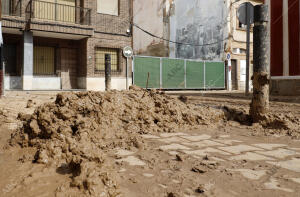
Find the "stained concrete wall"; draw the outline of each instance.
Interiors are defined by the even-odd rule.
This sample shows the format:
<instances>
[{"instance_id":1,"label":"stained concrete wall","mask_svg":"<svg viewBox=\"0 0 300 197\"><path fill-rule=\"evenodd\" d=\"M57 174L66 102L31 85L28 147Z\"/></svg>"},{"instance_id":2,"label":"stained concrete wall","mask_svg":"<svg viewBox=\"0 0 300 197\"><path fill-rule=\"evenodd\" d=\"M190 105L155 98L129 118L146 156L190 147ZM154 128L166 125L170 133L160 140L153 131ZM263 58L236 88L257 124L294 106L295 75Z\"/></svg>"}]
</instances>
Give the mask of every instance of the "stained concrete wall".
<instances>
[{"instance_id":1,"label":"stained concrete wall","mask_svg":"<svg viewBox=\"0 0 300 197\"><path fill-rule=\"evenodd\" d=\"M148 31L157 36L163 37L164 33L163 24L163 14L164 0L133 0L133 22L143 29ZM164 46L162 41L149 35L137 28L133 26L133 46L135 53L140 55L159 56L164 56L166 52L164 50Z\"/></svg>"},{"instance_id":2,"label":"stained concrete wall","mask_svg":"<svg viewBox=\"0 0 300 197\"><path fill-rule=\"evenodd\" d=\"M227 28L226 24L227 8L224 0L153 0L149 1L139 0L133 0L133 9L134 23L152 34L165 39L177 42L186 43L190 43L194 45L200 45L219 42L216 44L205 46L198 46L184 45L171 43L155 38L136 28L133 31L133 43L135 54L143 55L182 58L208 60L222 60L224 56L224 42L220 41L227 37Z\"/></svg>"},{"instance_id":3,"label":"stained concrete wall","mask_svg":"<svg viewBox=\"0 0 300 197\"><path fill-rule=\"evenodd\" d=\"M227 12L226 5L224 0L190 0L186 1L180 0L175 0L175 5L173 9L175 10L174 15L170 16L170 39L182 43L191 43L195 45L207 45L205 46L195 46L170 43L170 56L178 58L198 59L211 60L222 60L224 56L224 42L222 42L227 36L227 31L226 20ZM218 42L217 44L209 45L205 44L215 43Z\"/></svg>"}]
</instances>

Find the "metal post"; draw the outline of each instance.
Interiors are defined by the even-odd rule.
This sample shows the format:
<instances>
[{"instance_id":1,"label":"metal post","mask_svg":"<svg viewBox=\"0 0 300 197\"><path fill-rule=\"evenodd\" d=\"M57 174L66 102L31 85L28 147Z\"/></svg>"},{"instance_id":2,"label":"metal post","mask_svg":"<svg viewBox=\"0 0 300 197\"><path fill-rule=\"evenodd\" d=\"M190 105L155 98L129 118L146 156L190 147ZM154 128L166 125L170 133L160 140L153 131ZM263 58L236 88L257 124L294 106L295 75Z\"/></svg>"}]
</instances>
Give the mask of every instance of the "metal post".
<instances>
[{"instance_id":1,"label":"metal post","mask_svg":"<svg viewBox=\"0 0 300 197\"><path fill-rule=\"evenodd\" d=\"M134 64L135 58L133 55L132 62L132 84L134 85L135 84L134 79Z\"/></svg>"},{"instance_id":2,"label":"metal post","mask_svg":"<svg viewBox=\"0 0 300 197\"><path fill-rule=\"evenodd\" d=\"M0 34L2 35L0 35L2 39L0 41L0 97L4 95L4 77L3 60L3 45L2 40L3 42L2 33L2 1L0 1Z\"/></svg>"},{"instance_id":3,"label":"metal post","mask_svg":"<svg viewBox=\"0 0 300 197\"><path fill-rule=\"evenodd\" d=\"M253 96L252 101L250 107L250 114L253 118L253 122L259 122L265 119L265 115L269 109L269 91L270 69L270 39L269 22L268 5L256 5L254 11L254 19L255 23L254 28L254 62L253 85Z\"/></svg>"},{"instance_id":4,"label":"metal post","mask_svg":"<svg viewBox=\"0 0 300 197\"><path fill-rule=\"evenodd\" d=\"M107 91L111 89L111 55L109 54L105 54L105 90Z\"/></svg>"},{"instance_id":5,"label":"metal post","mask_svg":"<svg viewBox=\"0 0 300 197\"><path fill-rule=\"evenodd\" d=\"M250 94L249 93L249 88L250 90L249 86L250 76L249 78L250 72L250 30L251 26L250 21L250 5L248 4L246 4L246 13L247 11L246 15L247 19L246 18L247 22L247 45L246 49L247 47L246 58L246 95Z\"/></svg>"},{"instance_id":6,"label":"metal post","mask_svg":"<svg viewBox=\"0 0 300 197\"><path fill-rule=\"evenodd\" d=\"M162 58L160 58L160 89L164 88L163 87L163 82L162 69L162 65L163 67L162 62Z\"/></svg>"},{"instance_id":7,"label":"metal post","mask_svg":"<svg viewBox=\"0 0 300 197\"><path fill-rule=\"evenodd\" d=\"M203 77L204 81L203 86L204 84L204 90L206 90L206 63L204 60L204 68Z\"/></svg>"},{"instance_id":8,"label":"metal post","mask_svg":"<svg viewBox=\"0 0 300 197\"><path fill-rule=\"evenodd\" d=\"M128 83L128 73L129 73L128 69L129 65L129 61L127 57L126 60L126 90L130 89L129 88Z\"/></svg>"},{"instance_id":9,"label":"metal post","mask_svg":"<svg viewBox=\"0 0 300 197\"><path fill-rule=\"evenodd\" d=\"M184 63L184 84L185 90L187 87L187 68L186 61L187 61L185 58Z\"/></svg>"}]
</instances>

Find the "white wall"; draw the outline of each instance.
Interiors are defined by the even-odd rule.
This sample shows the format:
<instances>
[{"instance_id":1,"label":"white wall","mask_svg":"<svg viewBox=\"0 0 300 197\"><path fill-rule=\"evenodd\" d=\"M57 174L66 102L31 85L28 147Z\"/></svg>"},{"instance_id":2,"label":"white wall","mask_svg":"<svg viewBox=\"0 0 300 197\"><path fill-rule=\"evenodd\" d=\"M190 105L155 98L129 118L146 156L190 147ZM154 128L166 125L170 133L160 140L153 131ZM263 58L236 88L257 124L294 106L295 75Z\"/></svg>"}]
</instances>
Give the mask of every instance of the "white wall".
<instances>
[{"instance_id":1,"label":"white wall","mask_svg":"<svg viewBox=\"0 0 300 197\"><path fill-rule=\"evenodd\" d=\"M61 88L61 81L60 77L33 77L32 82L32 89L35 90L60 90Z\"/></svg>"},{"instance_id":2,"label":"white wall","mask_svg":"<svg viewBox=\"0 0 300 197\"><path fill-rule=\"evenodd\" d=\"M87 90L92 91L104 91L105 89L105 78L103 77L99 78L101 77L94 78L88 77L86 80L86 85ZM126 88L126 79L125 77L121 77L119 78L112 78L111 81L111 88L117 90L125 90ZM128 78L129 86L132 84L132 78Z\"/></svg>"},{"instance_id":3,"label":"white wall","mask_svg":"<svg viewBox=\"0 0 300 197\"><path fill-rule=\"evenodd\" d=\"M150 32L155 35L160 36L158 37L163 37L164 33L163 28L163 0L133 0L133 13L134 19L133 17L133 22L142 28ZM145 51L149 45L157 44L161 42L161 40L156 38L154 38L142 31L135 27L133 29L133 47L135 52L141 51Z\"/></svg>"},{"instance_id":4,"label":"white wall","mask_svg":"<svg viewBox=\"0 0 300 197\"><path fill-rule=\"evenodd\" d=\"M13 76L5 76L4 84L5 90L22 89L22 79L21 77Z\"/></svg>"}]
</instances>

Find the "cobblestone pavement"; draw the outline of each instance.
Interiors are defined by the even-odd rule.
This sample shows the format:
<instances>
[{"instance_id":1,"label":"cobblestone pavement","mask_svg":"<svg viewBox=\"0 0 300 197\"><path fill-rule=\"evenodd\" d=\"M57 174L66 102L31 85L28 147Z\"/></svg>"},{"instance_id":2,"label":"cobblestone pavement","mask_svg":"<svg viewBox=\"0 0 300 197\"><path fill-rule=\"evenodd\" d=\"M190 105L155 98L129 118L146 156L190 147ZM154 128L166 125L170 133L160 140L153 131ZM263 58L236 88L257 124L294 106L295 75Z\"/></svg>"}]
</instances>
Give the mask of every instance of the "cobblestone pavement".
<instances>
[{"instance_id":1,"label":"cobblestone pavement","mask_svg":"<svg viewBox=\"0 0 300 197\"><path fill-rule=\"evenodd\" d=\"M300 184L300 154L299 141L295 140L291 143L276 143L280 138L272 140L261 139L247 140L248 136L242 141L241 137L233 137L229 135L224 135L214 136L207 134L201 134L197 133L163 133L159 135L143 135L144 140L149 143L155 151L165 153L172 158L180 158L191 157L196 160L203 161L203 157L209 159L212 164L217 163L220 167L213 170L220 172L225 171L232 176L238 179L247 181L248 187L253 187L252 190L257 190L255 194L251 195L247 195L238 189L235 192L235 188L227 188L227 196L265 196L266 192L270 196L300 196L299 192ZM118 150L116 154L118 157L117 162L124 162L130 166L135 166L136 170L135 173L139 173L137 166L146 166L147 162L134 151ZM144 170L149 172L140 174L145 178L152 179L157 176L155 171L157 167L150 168L144 167ZM168 191L168 185L160 183L158 178L151 183L156 185ZM204 187L207 191L211 189L215 183L207 183ZM165 169L160 172L173 174L172 169ZM179 180L170 179L171 184L180 184ZM186 192L185 196L198 196L192 192ZM121 174L127 171L124 167L118 172ZM212 195L206 194L208 196L219 196L215 191ZM134 174L128 174L130 175L134 177Z\"/></svg>"}]
</instances>

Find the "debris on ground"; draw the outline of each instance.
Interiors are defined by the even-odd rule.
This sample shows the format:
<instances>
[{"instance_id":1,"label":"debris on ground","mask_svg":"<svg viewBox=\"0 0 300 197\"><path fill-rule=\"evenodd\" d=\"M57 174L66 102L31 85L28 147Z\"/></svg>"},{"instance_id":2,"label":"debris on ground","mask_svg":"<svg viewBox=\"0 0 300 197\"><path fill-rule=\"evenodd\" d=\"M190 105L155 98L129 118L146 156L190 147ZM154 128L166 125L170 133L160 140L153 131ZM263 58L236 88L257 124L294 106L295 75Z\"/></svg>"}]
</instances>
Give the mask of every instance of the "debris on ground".
<instances>
[{"instance_id":1,"label":"debris on ground","mask_svg":"<svg viewBox=\"0 0 300 197\"><path fill-rule=\"evenodd\" d=\"M29 99L27 102L26 108L30 108L34 106L34 104L33 100Z\"/></svg>"},{"instance_id":2,"label":"debris on ground","mask_svg":"<svg viewBox=\"0 0 300 197\"><path fill-rule=\"evenodd\" d=\"M129 149L133 147L138 149L143 147L143 140L139 134L143 134L161 132L172 132L186 128L196 128L201 125L217 124L219 122L224 120L224 114L222 111L206 107L197 107L193 105L187 105L179 100L153 90L149 91L145 91L136 87L131 87L130 91L89 92L73 93L62 93L58 94L55 102L42 105L35 110L34 114L29 117L23 114L19 114L19 118L24 121L24 125L22 129L12 137L11 144L19 144L23 147L36 147L38 150L35 157L35 162L54 166L67 168L72 173L72 181L71 186L78 188L84 193L88 193L92 196L116 196L118 192L113 173L107 166L113 166L106 161L105 150L118 147Z\"/></svg>"},{"instance_id":3,"label":"debris on ground","mask_svg":"<svg viewBox=\"0 0 300 197\"><path fill-rule=\"evenodd\" d=\"M7 162L1 163L1 169L0 196L18 196L19 192L24 196L101 196L105 197L138 196L149 196L153 197L168 196L224 196L224 191L229 192L227 188L234 188L229 195L239 195L246 190L253 191L252 195L260 195L262 181L251 182L238 173L233 173L233 169L257 169L256 164L261 165L260 170L278 177L282 177L282 171L291 177L296 178L291 170L290 174L283 168L279 171L272 164L261 161L252 161L251 158L259 157L263 153L243 152L236 156L229 156L219 151L215 153L211 151L220 147L230 146L237 149L244 145L257 147L269 147L263 143L268 142L270 147L281 147L276 150L280 156L285 154L290 156L285 159L297 164L299 156L294 153L300 149L296 141L289 137L275 138L264 135L279 134L295 136L299 133L299 107L293 104L273 103L268 120L273 121L252 124L248 114L249 101L242 99L237 100L210 98L201 96L181 98L177 96L168 96L164 92L152 90L146 91L132 86L130 91L89 92L77 93L59 93L56 98L42 95L37 96L27 95L25 100L23 96L0 102L1 106L9 112L0 113L13 121L0 124L2 146L13 132L10 145L22 145L22 149L18 146L0 149L1 158ZM167 144L181 145L181 148L171 149L160 149ZM298 191L296 187L288 180L280 179L280 184L285 184ZM29 99L33 100L35 105L30 108L26 108L26 103ZM37 104L44 103L46 98L48 103L36 108ZM254 131L262 137L252 137ZM269 191L265 196L272 196L273 192ZM291 153L295 154L295 159L291 160ZM182 147L190 150L184 151ZM264 156L267 160L270 156Z\"/></svg>"}]
</instances>

